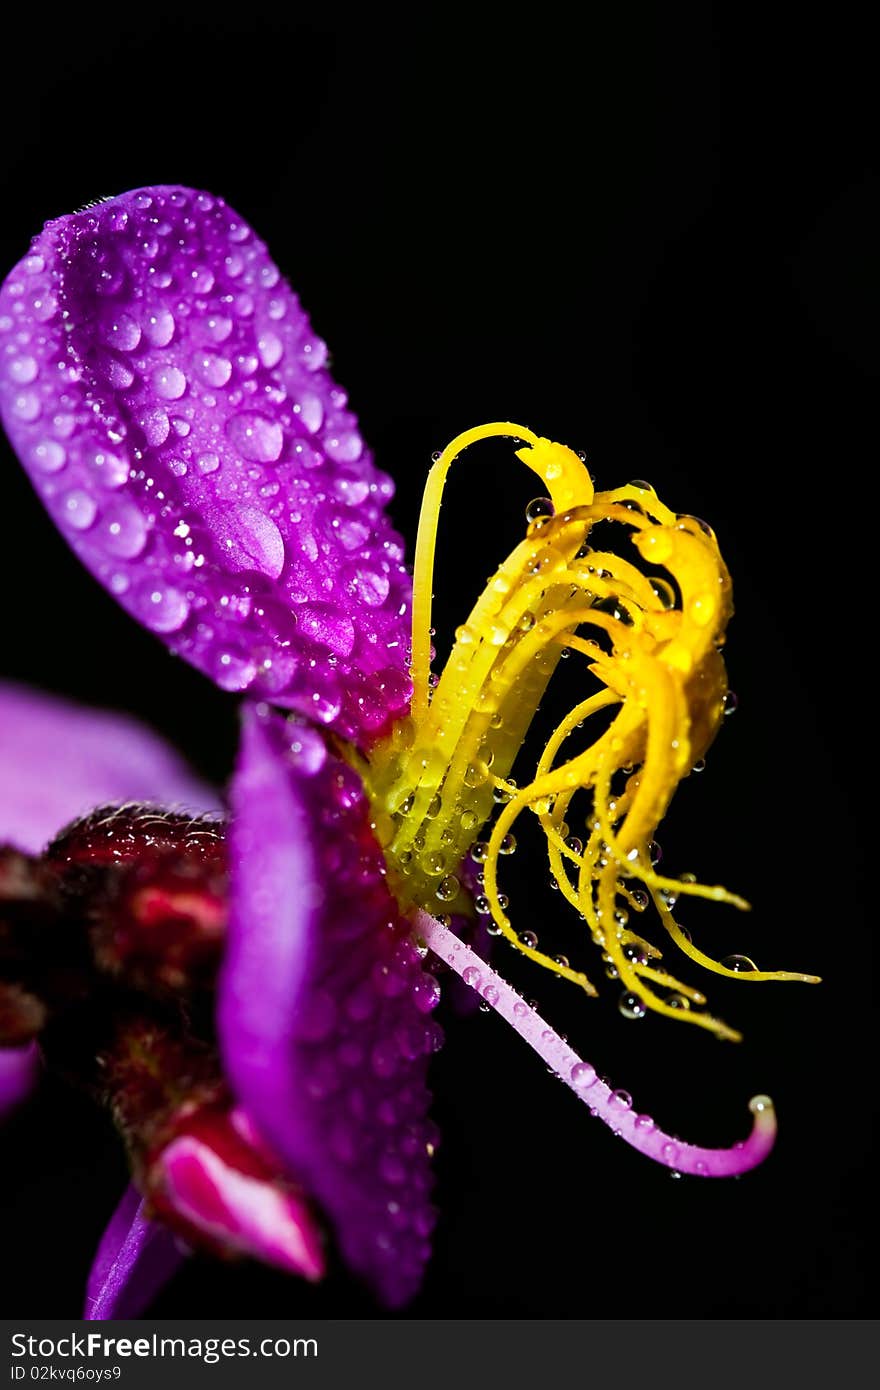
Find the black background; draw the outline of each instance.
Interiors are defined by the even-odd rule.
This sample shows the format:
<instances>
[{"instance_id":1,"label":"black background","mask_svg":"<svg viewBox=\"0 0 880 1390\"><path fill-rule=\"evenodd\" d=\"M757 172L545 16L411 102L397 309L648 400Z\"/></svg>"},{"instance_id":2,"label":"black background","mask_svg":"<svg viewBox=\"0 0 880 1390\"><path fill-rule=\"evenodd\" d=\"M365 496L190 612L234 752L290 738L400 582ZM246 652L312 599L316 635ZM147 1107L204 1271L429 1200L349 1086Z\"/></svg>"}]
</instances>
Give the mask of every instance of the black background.
<instances>
[{"instance_id":1,"label":"black background","mask_svg":"<svg viewBox=\"0 0 880 1390\"><path fill-rule=\"evenodd\" d=\"M464 427L507 417L586 451L600 487L647 476L670 506L711 520L733 575L737 609L726 651L739 706L711 752L706 773L685 783L662 834L668 868L738 888L756 905L751 916L694 904L684 918L708 950L823 974L821 987L702 980L717 1011L746 1032L739 1048L662 1020L624 1021L613 982L592 1003L499 950L498 963L596 1065L665 1126L694 1141L726 1145L746 1134L748 1096L768 1090L780 1110L779 1145L763 1169L732 1183L675 1180L613 1139L492 1014L455 1021L435 1065L440 1224L425 1290L404 1314L432 1318L867 1317L868 1228L874 1211L871 950L863 805L872 803L871 589L878 302L876 129L867 39L840 19L783 14L745 29L703 6L577 6L583 29L542 5L525 21L429 6L320 18L296 3L272 11L254 4L231 21L194 6L52 20L8 40L2 122L6 196L1 228L3 274L45 220L96 198L153 182L178 182L220 193L259 231L308 308L380 462L398 481L392 514L411 547L429 455ZM80 571L1 444L3 674L92 702L133 710L182 746L205 774L221 783L234 757L235 701L168 656ZM51 1084L2 1134L3 1315L56 1317L77 1312L91 1252L124 1181L118 1149L105 1122ZM533 487L525 470L488 449L453 477L441 541L437 612L439 645L518 531ZM250 1264L227 1269L193 1261L154 1305L161 1316L386 1316L342 1271L314 1290ZM545 866L517 855L512 889L518 924L552 932Z\"/></svg>"}]
</instances>

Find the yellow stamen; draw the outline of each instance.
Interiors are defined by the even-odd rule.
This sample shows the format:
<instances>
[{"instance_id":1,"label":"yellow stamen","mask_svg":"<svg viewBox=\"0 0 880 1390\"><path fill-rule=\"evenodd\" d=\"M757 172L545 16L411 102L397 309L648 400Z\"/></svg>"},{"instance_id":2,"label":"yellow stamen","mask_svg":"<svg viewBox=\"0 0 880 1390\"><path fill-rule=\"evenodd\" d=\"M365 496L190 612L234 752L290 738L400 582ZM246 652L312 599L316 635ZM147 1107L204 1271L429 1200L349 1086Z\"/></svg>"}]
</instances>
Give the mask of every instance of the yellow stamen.
<instances>
[{"instance_id":1,"label":"yellow stamen","mask_svg":"<svg viewBox=\"0 0 880 1390\"><path fill-rule=\"evenodd\" d=\"M642 911L652 896L668 933L687 955L717 973L740 979L816 979L791 972L735 971L697 951L672 917L671 906L679 894L707 898L747 908L747 902L723 888L658 875L651 862L650 844L679 782L701 760L720 726L728 680L720 653L732 607L731 584L714 535L702 522L670 512L647 485L632 484L598 495L579 455L512 423L495 423L460 434L439 456L428 476L419 528L414 572L411 712L371 754L362 769L396 892L401 901L435 913L472 910L458 878L459 866L493 811L497 792L503 801L482 856L483 892L477 905L524 955L595 994L584 972L546 954L515 932L498 885L499 859L523 810L534 812L545 834L551 871L565 898L576 908L638 1009L648 1008L732 1039L740 1035L701 1009L705 996L659 966L660 952L628 927L628 911ZM440 506L449 465L465 448L497 435L525 442L516 455L540 476L549 496L534 512L525 538L496 571L457 637L449 660L434 689L430 671L433 573ZM528 786L519 788L507 778L532 717L562 654L587 659L586 673L594 687L553 730ZM631 560L585 543L599 522L626 528L635 553ZM562 746L600 712L606 727L565 760ZM569 838L573 799L588 794L585 843Z\"/></svg>"}]
</instances>

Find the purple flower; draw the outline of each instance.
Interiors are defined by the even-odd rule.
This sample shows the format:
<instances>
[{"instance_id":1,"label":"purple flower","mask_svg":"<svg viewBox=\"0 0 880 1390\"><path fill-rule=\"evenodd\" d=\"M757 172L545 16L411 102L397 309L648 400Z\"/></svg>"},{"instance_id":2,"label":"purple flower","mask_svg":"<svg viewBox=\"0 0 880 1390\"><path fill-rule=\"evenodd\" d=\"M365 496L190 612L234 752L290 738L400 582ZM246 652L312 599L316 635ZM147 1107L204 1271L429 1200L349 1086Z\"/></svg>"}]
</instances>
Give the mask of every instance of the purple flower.
<instances>
[{"instance_id":1,"label":"purple flower","mask_svg":"<svg viewBox=\"0 0 880 1390\"><path fill-rule=\"evenodd\" d=\"M533 959L594 993L585 974L513 930L499 885L499 856L513 852L515 819L529 810L545 829L552 872L618 970L635 1013L651 1009L730 1037L737 1035L701 1008L704 997L660 968L658 951L626 924L653 896L668 932L689 956L733 976L690 946L671 914L677 891L742 902L721 889L661 878L648 848L677 781L696 765L719 727L727 688L718 648L730 610L729 580L709 528L671 514L645 484L597 495L579 457L512 424L469 431L440 456L429 479L412 584L385 510L393 485L375 466L300 304L249 227L218 198L174 187L139 190L49 223L0 290L0 409L8 434L48 511L84 564L133 616L225 690L244 694L241 744L224 821L215 797L148 733L118 716L91 715L14 688L0 694L0 760L12 791L0 817L0 1031L0 1104L16 1104L34 1080L40 1051L109 1103L127 1146L136 1188L125 1194L99 1250L88 1291L87 1317L136 1316L180 1257L173 1236L225 1256L250 1254L312 1279L323 1275L326 1239L388 1306L415 1293L430 1252L433 1131L426 1072L443 1034L431 1017L440 992L429 961L438 956L529 1040L567 1084L631 1144L670 1167L714 1176L745 1171L773 1145L773 1108L759 1098L751 1140L715 1152L671 1140L594 1074L471 948L488 921ZM436 519L448 463L464 448L489 434L509 433L549 494L531 504L527 537L500 568L463 628L441 679L430 677L430 607ZM593 689L552 735L533 780L520 790L508 773L560 654L587 656ZM637 554L675 582L650 581L634 563L585 546L598 520L628 525ZM587 749L559 762L562 743L597 711L619 710ZM585 844L568 834L569 803L581 792L593 798ZM476 837L502 805L486 841Z\"/></svg>"}]
</instances>

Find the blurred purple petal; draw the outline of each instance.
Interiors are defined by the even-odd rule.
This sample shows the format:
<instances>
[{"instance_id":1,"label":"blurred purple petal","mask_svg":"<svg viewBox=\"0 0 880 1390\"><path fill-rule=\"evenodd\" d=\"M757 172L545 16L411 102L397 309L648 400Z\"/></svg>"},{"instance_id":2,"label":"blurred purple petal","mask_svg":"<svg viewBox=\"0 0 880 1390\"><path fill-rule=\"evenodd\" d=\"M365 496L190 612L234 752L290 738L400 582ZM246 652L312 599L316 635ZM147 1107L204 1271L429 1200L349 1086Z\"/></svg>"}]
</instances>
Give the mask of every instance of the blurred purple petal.
<instances>
[{"instance_id":1,"label":"blurred purple petal","mask_svg":"<svg viewBox=\"0 0 880 1390\"><path fill-rule=\"evenodd\" d=\"M144 1312L160 1289L175 1272L184 1259L170 1232L152 1222L145 1216L145 1205L136 1189L129 1185L102 1238L89 1276L83 1319L94 1320L137 1318Z\"/></svg>"},{"instance_id":2,"label":"blurred purple petal","mask_svg":"<svg viewBox=\"0 0 880 1390\"><path fill-rule=\"evenodd\" d=\"M24 1100L36 1084L40 1069L40 1055L36 1043L29 1043L23 1047L5 1048L0 1046L0 1123L4 1116Z\"/></svg>"},{"instance_id":3,"label":"blurred purple petal","mask_svg":"<svg viewBox=\"0 0 880 1390\"><path fill-rule=\"evenodd\" d=\"M187 188L159 187L135 191L49 223L0 291L0 411L11 440L43 501L75 552L130 613L226 690L245 690L299 711L362 743L407 706L410 690L406 649L410 588L400 539L383 513L393 484L374 467L341 391L323 366L326 350L262 243L222 200Z\"/></svg>"},{"instance_id":4,"label":"blurred purple petal","mask_svg":"<svg viewBox=\"0 0 880 1390\"><path fill-rule=\"evenodd\" d=\"M194 776L179 755L154 732L126 716L103 710L93 710L16 685L0 684L0 839L30 853L38 852L67 822L108 802L144 801L197 812L217 808L218 794Z\"/></svg>"},{"instance_id":5,"label":"blurred purple petal","mask_svg":"<svg viewBox=\"0 0 880 1390\"><path fill-rule=\"evenodd\" d=\"M435 979L423 971L420 956L385 882L383 858L371 830L369 808L359 779L347 765L328 753L316 731L251 708L245 712L242 748L232 791L230 937L220 989L218 1022L225 1068L239 1100L270 1145L329 1218L344 1259L390 1305L400 1304L416 1291L429 1253L433 1213L428 1198L436 1133L428 1119L427 1065L442 1036L427 1016L439 997Z\"/></svg>"}]
</instances>

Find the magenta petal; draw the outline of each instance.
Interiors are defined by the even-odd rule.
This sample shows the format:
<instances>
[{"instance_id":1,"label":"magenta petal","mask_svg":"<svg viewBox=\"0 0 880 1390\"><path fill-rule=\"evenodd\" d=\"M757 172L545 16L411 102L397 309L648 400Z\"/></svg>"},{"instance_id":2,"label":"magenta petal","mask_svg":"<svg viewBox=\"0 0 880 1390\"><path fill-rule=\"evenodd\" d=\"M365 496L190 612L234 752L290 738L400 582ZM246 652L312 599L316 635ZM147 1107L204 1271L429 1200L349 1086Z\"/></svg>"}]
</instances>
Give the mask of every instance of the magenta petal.
<instances>
[{"instance_id":1,"label":"magenta petal","mask_svg":"<svg viewBox=\"0 0 880 1390\"><path fill-rule=\"evenodd\" d=\"M112 712L93 710L18 686L0 683L0 839L30 853L39 852L51 837L69 821L108 802L145 801L196 812L217 808L218 794L195 777L182 760L159 736L130 718Z\"/></svg>"},{"instance_id":2,"label":"magenta petal","mask_svg":"<svg viewBox=\"0 0 880 1390\"><path fill-rule=\"evenodd\" d=\"M129 1185L100 1242L88 1280L83 1319L88 1320L138 1318L178 1267L184 1258L170 1233L145 1217L145 1205L136 1189Z\"/></svg>"},{"instance_id":3,"label":"magenta petal","mask_svg":"<svg viewBox=\"0 0 880 1390\"><path fill-rule=\"evenodd\" d=\"M428 1119L428 1059L443 1035L427 1015L437 999L436 982L422 970L422 954L410 942L410 929L386 887L383 859L370 828L370 813L360 781L350 768L327 752L316 731L251 708L245 714L241 753L232 791L230 936L220 990L218 1022L225 1068L239 1100L269 1144L329 1219L344 1259L389 1305L401 1304L416 1291L428 1254L433 1215L428 1199L436 1134Z\"/></svg>"},{"instance_id":4,"label":"magenta petal","mask_svg":"<svg viewBox=\"0 0 880 1390\"><path fill-rule=\"evenodd\" d=\"M406 644L410 588L400 540L383 513L393 484L375 469L341 391L323 365L327 352L264 246L223 200L183 188L159 187L135 191L49 223L0 290L0 415L41 498L78 556L129 612L225 689L244 690L307 714L357 741L368 739L409 701Z\"/></svg>"},{"instance_id":5,"label":"magenta petal","mask_svg":"<svg viewBox=\"0 0 880 1390\"><path fill-rule=\"evenodd\" d=\"M0 1047L0 1121L30 1094L37 1082L40 1068L40 1057L36 1043L29 1043L24 1046L11 1048Z\"/></svg>"}]
</instances>

